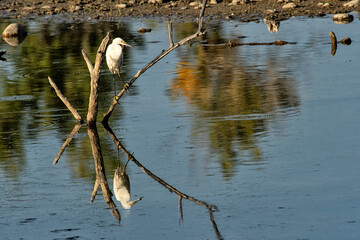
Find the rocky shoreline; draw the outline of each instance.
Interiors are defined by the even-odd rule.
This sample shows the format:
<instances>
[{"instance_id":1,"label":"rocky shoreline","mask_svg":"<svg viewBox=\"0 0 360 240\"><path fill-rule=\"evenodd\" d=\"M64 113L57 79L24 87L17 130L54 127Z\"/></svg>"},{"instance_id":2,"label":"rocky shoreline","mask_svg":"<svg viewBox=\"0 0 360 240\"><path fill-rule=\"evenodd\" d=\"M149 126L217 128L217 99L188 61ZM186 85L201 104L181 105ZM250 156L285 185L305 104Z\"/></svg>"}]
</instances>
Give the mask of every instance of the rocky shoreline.
<instances>
[{"instance_id":1,"label":"rocky shoreline","mask_svg":"<svg viewBox=\"0 0 360 240\"><path fill-rule=\"evenodd\" d=\"M114 0L110 1L99 0L95 1L87 0L45 0L41 1L29 0L18 1L8 0L0 1L0 11L3 17L12 17L17 18L47 16L48 15L55 15L69 19L84 20L109 20L124 17L151 17L155 16L162 17L191 18L196 18L199 14L199 8L201 8L201 1L193 0L136 0L118 1ZM283 20L293 16L306 16L311 17L324 16L329 14L346 13L353 11L360 11L359 0L348 1L330 0L296 0L292 1L286 0L209 0L205 14L206 17L218 19L236 19L242 21L255 21L261 18L265 18L271 20Z\"/></svg>"}]
</instances>

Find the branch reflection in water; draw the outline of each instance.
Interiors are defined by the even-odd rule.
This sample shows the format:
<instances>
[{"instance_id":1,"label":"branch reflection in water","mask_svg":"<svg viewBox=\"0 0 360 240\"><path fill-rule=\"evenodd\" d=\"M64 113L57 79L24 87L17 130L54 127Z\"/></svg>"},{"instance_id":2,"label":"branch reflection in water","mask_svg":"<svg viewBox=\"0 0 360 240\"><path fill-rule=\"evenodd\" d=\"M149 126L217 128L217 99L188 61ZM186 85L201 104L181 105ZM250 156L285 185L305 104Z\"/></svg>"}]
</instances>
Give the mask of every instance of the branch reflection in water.
<instances>
[{"instance_id":1,"label":"branch reflection in water","mask_svg":"<svg viewBox=\"0 0 360 240\"><path fill-rule=\"evenodd\" d=\"M178 195L179 201L178 212L179 210L179 222L183 222L182 199L186 199L204 207L208 210L210 220L215 233L218 239L223 239L215 221L213 212L218 210L216 206L209 204L204 201L197 199L182 192L177 189L163 180L141 164L133 155L133 154L126 149L118 139L108 124L102 123L105 129L111 137L118 149L122 151L128 158L128 160L124 167L119 165L115 173L113 185L116 199L121 202L124 209L130 209L134 204L142 199L142 197L130 202L130 181L128 176L126 173L126 168L129 161L133 162L145 173L171 192ZM99 186L100 184L105 201L112 214L120 224L121 219L121 215L116 205L112 199L113 195L109 187L105 172L104 161L101 150L100 141L96 125L88 126L88 135L90 140L95 167L96 174L96 178L93 191L91 197L91 202L94 201ZM54 166L58 161L66 148L77 133L82 125L77 123L60 149L58 154L55 159Z\"/></svg>"},{"instance_id":2,"label":"branch reflection in water","mask_svg":"<svg viewBox=\"0 0 360 240\"><path fill-rule=\"evenodd\" d=\"M96 125L88 126L88 134L94 159L95 170L96 174L96 179L94 184L94 188L92 193L90 201L93 202L97 193L99 185L100 185L103 193L104 199L113 216L114 216L119 224L121 220L121 216L118 210L116 205L112 199L113 195L109 187L105 172L104 162L101 150L100 141ZM55 165L56 165L64 152L67 146L69 145L73 138L78 132L82 125L78 123L74 128L67 138L64 143L61 147L53 163Z\"/></svg>"},{"instance_id":3,"label":"branch reflection in water","mask_svg":"<svg viewBox=\"0 0 360 240\"><path fill-rule=\"evenodd\" d=\"M134 157L132 153L127 150L117 138L110 127L107 123L103 123L104 128L109 134L113 140L118 149L122 151L128 158L128 160L133 162L145 173L149 176L167 189L171 192L176 194L179 198L179 221L183 221L182 203L182 199L186 199L191 201L197 204L205 207L208 211L211 222L216 235L218 239L223 239L215 221L213 213L218 210L216 206L206 203L205 201L199 200L180 191L156 175L151 172L150 170L145 167Z\"/></svg>"},{"instance_id":4,"label":"branch reflection in water","mask_svg":"<svg viewBox=\"0 0 360 240\"><path fill-rule=\"evenodd\" d=\"M91 145L93 155L94 159L96 175L96 179L93 192L91 198L92 203L96 195L97 190L100 184L102 190L105 201L108 207L120 224L121 216L115 204L112 199L113 194L110 189L107 181L105 172L104 161L102 155L99 136L98 134L96 125L88 126L88 133Z\"/></svg>"}]
</instances>

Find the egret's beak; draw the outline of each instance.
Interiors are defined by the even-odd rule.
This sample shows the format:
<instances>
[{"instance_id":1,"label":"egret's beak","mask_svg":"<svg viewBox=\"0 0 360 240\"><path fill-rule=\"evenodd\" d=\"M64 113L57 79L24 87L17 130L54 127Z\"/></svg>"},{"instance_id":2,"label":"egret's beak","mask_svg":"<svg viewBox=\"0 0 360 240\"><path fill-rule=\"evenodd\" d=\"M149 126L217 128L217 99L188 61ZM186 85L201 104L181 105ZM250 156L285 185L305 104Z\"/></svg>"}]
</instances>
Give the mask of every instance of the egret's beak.
<instances>
[{"instance_id":1,"label":"egret's beak","mask_svg":"<svg viewBox=\"0 0 360 240\"><path fill-rule=\"evenodd\" d=\"M123 46L127 46L133 48L133 47L124 41L121 43Z\"/></svg>"}]
</instances>

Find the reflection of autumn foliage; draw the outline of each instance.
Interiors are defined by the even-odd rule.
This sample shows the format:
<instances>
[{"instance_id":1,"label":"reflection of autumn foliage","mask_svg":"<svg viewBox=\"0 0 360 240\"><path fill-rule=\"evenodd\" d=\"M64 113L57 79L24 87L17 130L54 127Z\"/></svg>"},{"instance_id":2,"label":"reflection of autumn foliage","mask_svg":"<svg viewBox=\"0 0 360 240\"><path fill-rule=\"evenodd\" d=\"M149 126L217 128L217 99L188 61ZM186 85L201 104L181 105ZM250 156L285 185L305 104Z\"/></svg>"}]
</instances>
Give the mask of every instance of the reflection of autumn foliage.
<instances>
[{"instance_id":1,"label":"reflection of autumn foliage","mask_svg":"<svg viewBox=\"0 0 360 240\"><path fill-rule=\"evenodd\" d=\"M210 148L219 155L224 174L228 177L232 175L234 166L241 164L263 164L262 152L258 145L259 136L266 134L270 122L275 121L277 112L298 106L299 102L294 86L294 80L290 78L288 73L281 73L281 67L284 63L279 64L275 56L267 57L266 66L259 67L249 65L239 52L240 48L232 49L222 46L197 44L191 52L181 52L180 59L176 73L176 78L171 81L171 96L174 101L181 96L195 110L199 112L194 119L193 130L194 142L204 142L203 137L209 138ZM217 42L211 39L212 34L210 32L207 42ZM208 132L206 137L204 131ZM217 38L219 34L214 34Z\"/></svg>"},{"instance_id":2,"label":"reflection of autumn foliage","mask_svg":"<svg viewBox=\"0 0 360 240\"><path fill-rule=\"evenodd\" d=\"M176 71L177 78L172 85L171 90L171 96L175 97L178 96L185 96L187 101L191 101L195 96L193 95L197 94L192 90L196 89L197 83L196 79L195 81L196 75L195 70L190 67L188 63L184 62L178 62L179 66Z\"/></svg>"}]
</instances>

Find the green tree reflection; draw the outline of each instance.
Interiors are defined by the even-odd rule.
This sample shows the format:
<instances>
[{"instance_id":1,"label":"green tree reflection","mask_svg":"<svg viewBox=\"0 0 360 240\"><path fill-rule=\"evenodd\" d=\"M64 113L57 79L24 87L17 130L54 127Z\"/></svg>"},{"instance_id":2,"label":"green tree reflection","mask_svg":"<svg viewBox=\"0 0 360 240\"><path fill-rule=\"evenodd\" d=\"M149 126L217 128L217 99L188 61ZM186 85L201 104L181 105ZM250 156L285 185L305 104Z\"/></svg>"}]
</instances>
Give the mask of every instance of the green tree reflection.
<instances>
[{"instance_id":1,"label":"green tree reflection","mask_svg":"<svg viewBox=\"0 0 360 240\"><path fill-rule=\"evenodd\" d=\"M42 23L38 21L30 21L22 24L28 29L29 34L19 47L8 46L3 40L1 44L2 48L7 50L6 56L7 60L0 68L0 110L2 114L0 121L1 136L0 141L0 166L8 176L17 177L20 173L22 168L26 163L26 154L24 148L24 142L29 139L36 139L48 124L58 130L53 134L58 134L59 139L64 139L74 126L73 118L63 104L56 96L48 85L47 77L51 76L63 93L78 110L81 115L86 115L90 88L90 79L88 70L81 53L81 49L85 49L89 54L90 59L94 59L99 45L106 33L111 31L113 36L121 35L125 39L136 39L136 44L142 44L142 36L133 36L130 30L130 24L126 22L116 24L109 22L101 23L101 27L97 24L83 22L70 24L66 23ZM69 163L76 165L74 175L82 177L94 174L92 158L88 138L80 135L74 141L75 146L80 144L80 148L68 147ZM104 71L102 81L111 83L111 84L101 84L100 91L104 93L100 100L106 109L112 98L112 79L104 65ZM117 165L117 157L115 153L110 162L113 166L106 169L115 169ZM120 105L115 116L121 117L122 113ZM127 62L132 56L126 53L124 61ZM4 21L0 25L4 29L8 23ZM124 72L123 78L129 78L127 71ZM82 159L72 159L72 155L78 156ZM83 154L73 153L80 150ZM103 146L105 150L109 146Z\"/></svg>"}]
</instances>

